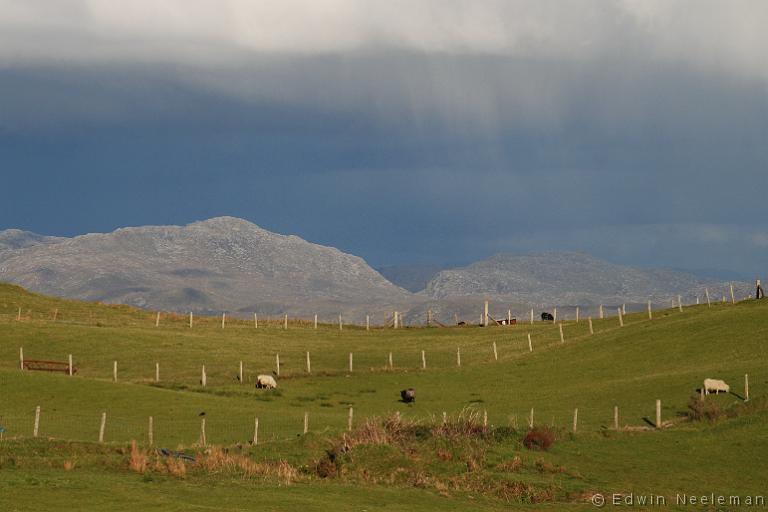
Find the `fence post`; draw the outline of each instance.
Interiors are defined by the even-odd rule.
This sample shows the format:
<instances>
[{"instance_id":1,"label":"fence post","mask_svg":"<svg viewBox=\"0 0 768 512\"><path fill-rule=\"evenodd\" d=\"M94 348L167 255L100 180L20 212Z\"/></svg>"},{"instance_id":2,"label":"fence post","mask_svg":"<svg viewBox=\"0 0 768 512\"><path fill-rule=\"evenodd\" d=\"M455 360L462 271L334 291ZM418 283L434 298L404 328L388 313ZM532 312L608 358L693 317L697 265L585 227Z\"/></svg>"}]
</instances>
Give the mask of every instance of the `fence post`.
<instances>
[{"instance_id":1,"label":"fence post","mask_svg":"<svg viewBox=\"0 0 768 512\"><path fill-rule=\"evenodd\" d=\"M589 331L592 336L594 333L592 318L591 315L588 319Z\"/></svg>"},{"instance_id":2,"label":"fence post","mask_svg":"<svg viewBox=\"0 0 768 512\"><path fill-rule=\"evenodd\" d=\"M744 393L745 397L744 402L749 401L749 387L748 374L745 374L744 379Z\"/></svg>"},{"instance_id":3,"label":"fence post","mask_svg":"<svg viewBox=\"0 0 768 512\"><path fill-rule=\"evenodd\" d=\"M507 320L507 324L508 326L511 325L512 318L511 309L509 309L508 312Z\"/></svg>"},{"instance_id":4,"label":"fence post","mask_svg":"<svg viewBox=\"0 0 768 512\"><path fill-rule=\"evenodd\" d=\"M553 324L557 322L557 309L556 306L553 310Z\"/></svg>"},{"instance_id":5,"label":"fence post","mask_svg":"<svg viewBox=\"0 0 768 512\"><path fill-rule=\"evenodd\" d=\"M349 372L352 373L353 371L353 354L351 351L349 354Z\"/></svg>"},{"instance_id":6,"label":"fence post","mask_svg":"<svg viewBox=\"0 0 768 512\"><path fill-rule=\"evenodd\" d=\"M656 402L656 428L661 428L661 400L657 399Z\"/></svg>"},{"instance_id":7,"label":"fence post","mask_svg":"<svg viewBox=\"0 0 768 512\"><path fill-rule=\"evenodd\" d=\"M680 295L678 295L678 308L680 312L683 312L682 299Z\"/></svg>"},{"instance_id":8,"label":"fence post","mask_svg":"<svg viewBox=\"0 0 768 512\"><path fill-rule=\"evenodd\" d=\"M38 437L39 429L40 417L41 407L38 405L35 410L35 416L33 433L33 437Z\"/></svg>"},{"instance_id":9,"label":"fence post","mask_svg":"<svg viewBox=\"0 0 768 512\"><path fill-rule=\"evenodd\" d=\"M101 420L99 434L99 443L103 443L104 441L104 437L106 422L107 415L104 411L101 416Z\"/></svg>"},{"instance_id":10,"label":"fence post","mask_svg":"<svg viewBox=\"0 0 768 512\"><path fill-rule=\"evenodd\" d=\"M734 288L732 282L730 285L730 292L732 304L735 304Z\"/></svg>"},{"instance_id":11,"label":"fence post","mask_svg":"<svg viewBox=\"0 0 768 512\"><path fill-rule=\"evenodd\" d=\"M149 415L148 428L148 442L150 446L153 446L154 442L153 427L153 417Z\"/></svg>"},{"instance_id":12,"label":"fence post","mask_svg":"<svg viewBox=\"0 0 768 512\"><path fill-rule=\"evenodd\" d=\"M370 319L369 315L366 315L366 331L369 331L370 329Z\"/></svg>"},{"instance_id":13,"label":"fence post","mask_svg":"<svg viewBox=\"0 0 768 512\"><path fill-rule=\"evenodd\" d=\"M484 311L483 322L483 326L486 327L488 326L489 314L489 301L486 300L484 303Z\"/></svg>"},{"instance_id":14,"label":"fence post","mask_svg":"<svg viewBox=\"0 0 768 512\"><path fill-rule=\"evenodd\" d=\"M710 295L709 294L708 288L705 288L705 294L707 302L708 307L711 307Z\"/></svg>"},{"instance_id":15,"label":"fence post","mask_svg":"<svg viewBox=\"0 0 768 512\"><path fill-rule=\"evenodd\" d=\"M342 316L343 315L339 314L339 329L340 331L343 330L343 325Z\"/></svg>"},{"instance_id":16,"label":"fence post","mask_svg":"<svg viewBox=\"0 0 768 512\"><path fill-rule=\"evenodd\" d=\"M259 422L259 418L255 416L254 427L254 432L252 442L254 446L258 444L258 438Z\"/></svg>"},{"instance_id":17,"label":"fence post","mask_svg":"<svg viewBox=\"0 0 768 512\"><path fill-rule=\"evenodd\" d=\"M304 414L304 422L303 433L306 434L308 433L309 419L309 414L310 413L306 412Z\"/></svg>"},{"instance_id":18,"label":"fence post","mask_svg":"<svg viewBox=\"0 0 768 512\"><path fill-rule=\"evenodd\" d=\"M422 365L422 369L426 369L426 364L425 351L423 350L421 351Z\"/></svg>"},{"instance_id":19,"label":"fence post","mask_svg":"<svg viewBox=\"0 0 768 512\"><path fill-rule=\"evenodd\" d=\"M224 329L225 327L226 313L222 313L222 315L221 328Z\"/></svg>"},{"instance_id":20,"label":"fence post","mask_svg":"<svg viewBox=\"0 0 768 512\"><path fill-rule=\"evenodd\" d=\"M242 359L239 363L239 379L241 385L244 381L244 373L243 363Z\"/></svg>"},{"instance_id":21,"label":"fence post","mask_svg":"<svg viewBox=\"0 0 768 512\"><path fill-rule=\"evenodd\" d=\"M531 335L529 332L527 336L528 340L529 352L532 352L532 342Z\"/></svg>"},{"instance_id":22,"label":"fence post","mask_svg":"<svg viewBox=\"0 0 768 512\"><path fill-rule=\"evenodd\" d=\"M576 408L574 409L573 420L573 432L575 433L577 432L578 412L578 408Z\"/></svg>"},{"instance_id":23,"label":"fence post","mask_svg":"<svg viewBox=\"0 0 768 512\"><path fill-rule=\"evenodd\" d=\"M287 330L288 328L288 317L287 312L284 316L284 330Z\"/></svg>"},{"instance_id":24,"label":"fence post","mask_svg":"<svg viewBox=\"0 0 768 512\"><path fill-rule=\"evenodd\" d=\"M432 311L430 308L427 313L427 325L428 327L431 326L432 320Z\"/></svg>"},{"instance_id":25,"label":"fence post","mask_svg":"<svg viewBox=\"0 0 768 512\"><path fill-rule=\"evenodd\" d=\"M530 324L533 325L534 323L534 311L533 307L530 311Z\"/></svg>"},{"instance_id":26,"label":"fence post","mask_svg":"<svg viewBox=\"0 0 768 512\"><path fill-rule=\"evenodd\" d=\"M493 348L494 360L497 361L498 361L497 345L496 342L493 342Z\"/></svg>"},{"instance_id":27,"label":"fence post","mask_svg":"<svg viewBox=\"0 0 768 512\"><path fill-rule=\"evenodd\" d=\"M648 316L649 320L651 320L653 319L652 310L652 305L651 300L648 300L647 305Z\"/></svg>"},{"instance_id":28,"label":"fence post","mask_svg":"<svg viewBox=\"0 0 768 512\"><path fill-rule=\"evenodd\" d=\"M560 343L564 343L564 336L562 323L558 323L559 327Z\"/></svg>"},{"instance_id":29,"label":"fence post","mask_svg":"<svg viewBox=\"0 0 768 512\"><path fill-rule=\"evenodd\" d=\"M204 416L201 420L200 442L200 443L203 447L207 446L206 427L206 419Z\"/></svg>"},{"instance_id":30,"label":"fence post","mask_svg":"<svg viewBox=\"0 0 768 512\"><path fill-rule=\"evenodd\" d=\"M310 354L308 350L306 353L306 370L309 375L311 372L311 367Z\"/></svg>"},{"instance_id":31,"label":"fence post","mask_svg":"<svg viewBox=\"0 0 768 512\"><path fill-rule=\"evenodd\" d=\"M461 358L460 347L457 347L457 367L461 367Z\"/></svg>"},{"instance_id":32,"label":"fence post","mask_svg":"<svg viewBox=\"0 0 768 512\"><path fill-rule=\"evenodd\" d=\"M20 370L24 371L24 361L23 348L21 347L20 346L19 350Z\"/></svg>"},{"instance_id":33,"label":"fence post","mask_svg":"<svg viewBox=\"0 0 768 512\"><path fill-rule=\"evenodd\" d=\"M160 369L159 362L156 362L155 369L155 382L159 382L160 380Z\"/></svg>"},{"instance_id":34,"label":"fence post","mask_svg":"<svg viewBox=\"0 0 768 512\"><path fill-rule=\"evenodd\" d=\"M576 314L575 312L576 318L576 323L579 323L580 319L580 309L578 305L576 308Z\"/></svg>"},{"instance_id":35,"label":"fence post","mask_svg":"<svg viewBox=\"0 0 768 512\"><path fill-rule=\"evenodd\" d=\"M488 418L487 409L484 409L483 416L483 426L484 428L488 426Z\"/></svg>"},{"instance_id":36,"label":"fence post","mask_svg":"<svg viewBox=\"0 0 768 512\"><path fill-rule=\"evenodd\" d=\"M625 315L626 313L626 305L624 302L622 305L622 314Z\"/></svg>"},{"instance_id":37,"label":"fence post","mask_svg":"<svg viewBox=\"0 0 768 512\"><path fill-rule=\"evenodd\" d=\"M117 361L113 361L113 382L117 382Z\"/></svg>"},{"instance_id":38,"label":"fence post","mask_svg":"<svg viewBox=\"0 0 768 512\"><path fill-rule=\"evenodd\" d=\"M604 305L600 304L599 309L599 317L600 319L604 319L604 311L603 306Z\"/></svg>"},{"instance_id":39,"label":"fence post","mask_svg":"<svg viewBox=\"0 0 768 512\"><path fill-rule=\"evenodd\" d=\"M279 354L280 353L276 354L276 375L279 376L280 374L280 361Z\"/></svg>"},{"instance_id":40,"label":"fence post","mask_svg":"<svg viewBox=\"0 0 768 512\"><path fill-rule=\"evenodd\" d=\"M202 387L206 387L207 383L207 376L206 372L205 365L203 365L201 371L201 383Z\"/></svg>"},{"instance_id":41,"label":"fence post","mask_svg":"<svg viewBox=\"0 0 768 512\"><path fill-rule=\"evenodd\" d=\"M353 423L353 408L351 407L349 408L348 417L348 422L347 429L348 431L352 431Z\"/></svg>"},{"instance_id":42,"label":"fence post","mask_svg":"<svg viewBox=\"0 0 768 512\"><path fill-rule=\"evenodd\" d=\"M614 429L618 431L619 429L619 408L618 406L614 406Z\"/></svg>"},{"instance_id":43,"label":"fence post","mask_svg":"<svg viewBox=\"0 0 768 512\"><path fill-rule=\"evenodd\" d=\"M388 357L389 369L392 370L393 370L393 359L392 352L389 352L389 359Z\"/></svg>"},{"instance_id":44,"label":"fence post","mask_svg":"<svg viewBox=\"0 0 768 512\"><path fill-rule=\"evenodd\" d=\"M621 308L618 308L617 311L618 311L618 315L619 323L620 327L624 327L623 316Z\"/></svg>"},{"instance_id":45,"label":"fence post","mask_svg":"<svg viewBox=\"0 0 768 512\"><path fill-rule=\"evenodd\" d=\"M155 327L159 327L160 319L160 312L158 311L156 315L156 318Z\"/></svg>"},{"instance_id":46,"label":"fence post","mask_svg":"<svg viewBox=\"0 0 768 512\"><path fill-rule=\"evenodd\" d=\"M193 326L193 314L191 311L189 314L189 327L192 328Z\"/></svg>"},{"instance_id":47,"label":"fence post","mask_svg":"<svg viewBox=\"0 0 768 512\"><path fill-rule=\"evenodd\" d=\"M69 354L68 357L68 373L70 377L73 376L73 359L72 354Z\"/></svg>"},{"instance_id":48,"label":"fence post","mask_svg":"<svg viewBox=\"0 0 768 512\"><path fill-rule=\"evenodd\" d=\"M529 418L529 428L531 428L531 430L534 426L534 408L531 408Z\"/></svg>"},{"instance_id":49,"label":"fence post","mask_svg":"<svg viewBox=\"0 0 768 512\"><path fill-rule=\"evenodd\" d=\"M316 330L318 327L318 316L316 313L314 316L314 321L313 328Z\"/></svg>"},{"instance_id":50,"label":"fence post","mask_svg":"<svg viewBox=\"0 0 768 512\"><path fill-rule=\"evenodd\" d=\"M15 320L20 321L21 321L22 308L20 307L18 308L17 319Z\"/></svg>"}]
</instances>

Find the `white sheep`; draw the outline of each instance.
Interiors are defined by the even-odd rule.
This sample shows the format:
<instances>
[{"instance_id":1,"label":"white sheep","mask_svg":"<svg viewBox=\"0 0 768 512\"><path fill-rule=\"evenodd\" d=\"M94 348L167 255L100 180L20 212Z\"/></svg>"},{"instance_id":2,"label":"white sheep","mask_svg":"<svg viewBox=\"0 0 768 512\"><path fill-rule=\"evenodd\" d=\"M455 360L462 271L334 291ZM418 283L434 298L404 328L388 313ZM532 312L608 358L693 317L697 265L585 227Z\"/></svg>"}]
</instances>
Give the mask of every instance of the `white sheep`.
<instances>
[{"instance_id":1,"label":"white sheep","mask_svg":"<svg viewBox=\"0 0 768 512\"><path fill-rule=\"evenodd\" d=\"M730 387L727 383L722 380L712 379L707 378L704 381L703 387L706 395L712 392L717 393L722 391L726 393L730 392Z\"/></svg>"},{"instance_id":2,"label":"white sheep","mask_svg":"<svg viewBox=\"0 0 768 512\"><path fill-rule=\"evenodd\" d=\"M269 375L258 375L256 381L256 387L259 388L273 389L277 387L277 383L273 376Z\"/></svg>"}]
</instances>

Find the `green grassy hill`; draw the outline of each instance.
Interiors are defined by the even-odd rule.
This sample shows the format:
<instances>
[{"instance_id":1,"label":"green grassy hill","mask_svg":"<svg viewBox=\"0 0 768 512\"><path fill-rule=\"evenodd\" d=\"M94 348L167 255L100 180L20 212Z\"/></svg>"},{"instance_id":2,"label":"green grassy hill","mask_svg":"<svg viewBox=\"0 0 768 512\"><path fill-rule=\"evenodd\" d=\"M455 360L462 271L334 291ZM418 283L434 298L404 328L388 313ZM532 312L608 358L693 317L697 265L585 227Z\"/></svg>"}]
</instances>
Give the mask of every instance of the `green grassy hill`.
<instances>
[{"instance_id":1,"label":"green grassy hill","mask_svg":"<svg viewBox=\"0 0 768 512\"><path fill-rule=\"evenodd\" d=\"M253 509L252 490L272 509L431 509L499 508L541 500L537 508L592 507L585 500L594 493L651 493L671 497L678 493L765 494L763 464L755 454L767 453L765 390L768 379L768 302L751 301L655 311L653 321L644 313L626 315L623 328L615 317L595 321L592 335L586 321L563 323L565 343L561 343L558 326L547 323L501 327L374 329L320 325L291 321L286 331L279 320L228 320L223 330L220 318L196 318L192 329L186 317L163 313L156 328L156 314L125 307L62 300L31 294L17 287L0 284L0 425L6 430L0 448L0 507L26 507L34 499L53 504L56 488L75 489L83 508L215 508ZM155 446L196 450L204 411L208 443L229 447L240 445L248 460L270 463L282 458L299 471L291 486L264 477L253 481L225 472L191 468L183 478L158 471L132 472L127 467L126 445L132 438L146 446L149 416L153 417ZM728 412L716 421L689 421L686 414L692 396L708 376L729 382L732 394L706 397L706 406ZM395 415L423 426L386 442L368 442L361 431L367 418ZM535 425L552 426L558 439L549 451L529 451L521 445L532 408ZM19 370L19 347L27 359L66 361L71 353L79 372L74 376ZM317 471L346 430L350 406L359 443L333 460L338 472ZM454 438L439 428L444 411L455 426L487 414L489 427L480 434ZM277 353L281 364L278 390L255 390L254 375L275 371ZM407 386L417 389L416 404L399 403L399 391ZM664 429L654 430L656 399L661 400ZM38 439L31 439L36 406L42 408ZM106 411L105 445L97 444L101 415ZM743 405L744 374L749 374L751 400ZM259 417L259 445L247 446ZM619 406L621 431L613 431L614 406ZM571 434L574 409L578 407L578 432ZM200 384L202 365L207 370L207 387ZM302 435L305 412L309 419L309 434ZM311 356L311 374L306 373L306 352ZM244 383L238 380L240 360L244 366ZM118 381L113 383L113 361L118 365ZM155 382L155 365L160 364L160 381ZM421 369L423 350L428 367Z\"/></svg>"}]
</instances>

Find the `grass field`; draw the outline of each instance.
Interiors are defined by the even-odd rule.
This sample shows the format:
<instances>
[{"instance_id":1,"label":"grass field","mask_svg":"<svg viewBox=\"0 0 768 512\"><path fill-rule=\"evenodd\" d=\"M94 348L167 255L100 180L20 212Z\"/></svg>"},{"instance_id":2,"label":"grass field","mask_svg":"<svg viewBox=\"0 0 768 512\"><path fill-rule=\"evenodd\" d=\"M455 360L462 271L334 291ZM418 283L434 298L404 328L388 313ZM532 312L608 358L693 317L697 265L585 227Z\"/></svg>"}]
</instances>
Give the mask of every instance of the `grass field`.
<instances>
[{"instance_id":1,"label":"grass field","mask_svg":"<svg viewBox=\"0 0 768 512\"><path fill-rule=\"evenodd\" d=\"M76 500L80 509L172 509L363 510L448 510L520 508L525 509L590 509L589 497L598 492L664 495L673 506L675 494L765 495L768 412L765 399L768 376L768 302L755 301L654 311L652 322L644 312L625 315L623 328L615 317L594 321L594 336L585 321L563 323L565 342L561 344L558 326L547 323L501 327L366 329L292 322L286 331L279 322L228 319L223 330L220 318L198 318L190 330L186 316L163 315L157 328L155 312L37 296L10 285L0 285L0 425L6 429L0 447L0 510L52 509L62 498ZM129 470L129 441L135 438L150 460L156 457L146 449L149 417L153 416L155 445L196 453L200 462L182 475L161 464L139 472ZM706 377L725 379L731 386L731 394L706 397L706 404L720 411L719 420L691 422L686 415L691 398ZM71 353L78 368L76 376L19 371L19 347L27 359L66 361ZM531 451L522 446L532 408L535 425L551 426L558 439L549 451ZM202 411L205 415L207 443L232 449L220 465L205 466L199 442ZM277 391L255 390L253 376L274 371L278 353L281 364ZM292 478L275 477L270 468L280 459L297 471ZM415 404L400 403L399 391L408 386L418 390ZM654 430L656 399L661 400L664 429ZM32 439L35 407L41 407L39 438ZM105 444L98 443L101 414L106 412ZM344 438L350 406L354 412L354 431ZM744 405L744 374L749 374L751 400ZM259 445L250 446L256 416L259 420ZM614 405L619 407L621 430L613 430ZM479 427L463 437L454 433L469 424ZM262 468L244 470L245 459L266 465ZM578 433L571 433L575 407L578 411ZM206 365L207 387L200 384L202 365ZM113 383L113 361L118 363L118 381ZM244 366L244 383L237 379L241 360ZM309 434L303 435L305 412L309 419ZM311 356L311 373L306 372L306 352ZM489 428L480 428L483 414L487 414ZM160 381L155 383L155 364L160 364ZM441 428L443 411L451 428ZM403 423L392 426L398 412ZM423 350L428 368L421 369Z\"/></svg>"}]
</instances>

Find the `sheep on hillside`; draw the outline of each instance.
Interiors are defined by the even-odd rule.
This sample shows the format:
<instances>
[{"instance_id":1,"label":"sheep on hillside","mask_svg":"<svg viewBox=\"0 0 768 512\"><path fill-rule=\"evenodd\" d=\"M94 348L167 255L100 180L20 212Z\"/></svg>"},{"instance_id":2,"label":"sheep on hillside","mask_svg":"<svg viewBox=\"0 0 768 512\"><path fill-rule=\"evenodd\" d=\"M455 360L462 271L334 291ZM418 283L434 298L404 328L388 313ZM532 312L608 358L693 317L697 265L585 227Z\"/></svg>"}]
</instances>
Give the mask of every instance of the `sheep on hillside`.
<instances>
[{"instance_id":1,"label":"sheep on hillside","mask_svg":"<svg viewBox=\"0 0 768 512\"><path fill-rule=\"evenodd\" d=\"M256 381L256 388L274 389L278 386L274 377L270 375L258 375Z\"/></svg>"},{"instance_id":2,"label":"sheep on hillside","mask_svg":"<svg viewBox=\"0 0 768 512\"><path fill-rule=\"evenodd\" d=\"M730 389L729 385L722 380L712 379L707 378L704 381L703 387L705 394L709 394L713 392L716 394L722 391L722 392L729 393Z\"/></svg>"}]
</instances>

